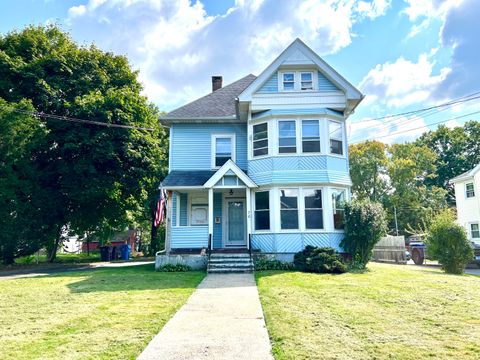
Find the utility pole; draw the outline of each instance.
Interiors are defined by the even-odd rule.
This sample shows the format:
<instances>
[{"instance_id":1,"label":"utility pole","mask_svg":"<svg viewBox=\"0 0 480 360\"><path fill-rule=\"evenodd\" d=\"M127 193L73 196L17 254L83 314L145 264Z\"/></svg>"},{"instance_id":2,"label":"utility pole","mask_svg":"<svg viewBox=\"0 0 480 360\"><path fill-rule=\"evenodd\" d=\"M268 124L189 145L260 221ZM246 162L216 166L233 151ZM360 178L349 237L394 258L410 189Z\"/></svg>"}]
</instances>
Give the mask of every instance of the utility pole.
<instances>
[{"instance_id":1,"label":"utility pole","mask_svg":"<svg viewBox=\"0 0 480 360\"><path fill-rule=\"evenodd\" d=\"M394 205L394 212L395 224L396 234L398 237L398 228L397 215L396 208Z\"/></svg>"}]
</instances>

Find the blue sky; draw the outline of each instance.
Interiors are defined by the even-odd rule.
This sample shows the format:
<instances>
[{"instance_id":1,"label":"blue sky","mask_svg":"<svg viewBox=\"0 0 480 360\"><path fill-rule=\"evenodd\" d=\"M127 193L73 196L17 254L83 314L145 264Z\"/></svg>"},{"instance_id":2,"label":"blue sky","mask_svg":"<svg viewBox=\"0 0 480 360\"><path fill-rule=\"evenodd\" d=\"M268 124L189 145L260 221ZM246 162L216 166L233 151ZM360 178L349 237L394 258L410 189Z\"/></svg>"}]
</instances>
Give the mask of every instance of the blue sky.
<instances>
[{"instance_id":1,"label":"blue sky","mask_svg":"<svg viewBox=\"0 0 480 360\"><path fill-rule=\"evenodd\" d=\"M227 84L249 73L258 74L297 36L317 52L340 73L367 96L349 120L348 131L352 142L374 138L390 143L411 140L426 130L435 128L434 123L450 119L447 126L457 126L470 119L480 119L479 114L457 118L480 110L480 100L469 101L437 111L416 115L377 120L375 118L440 104L480 91L480 74L477 69L479 51L478 42L480 6L477 0L247 0L207 0L199 1L177 0L2 0L0 4L0 34L31 24L58 23L81 44L95 43L103 49L127 55L133 67L140 70L140 79L144 85L146 95L163 110L169 110L210 92L210 75L222 75Z\"/></svg>"}]
</instances>

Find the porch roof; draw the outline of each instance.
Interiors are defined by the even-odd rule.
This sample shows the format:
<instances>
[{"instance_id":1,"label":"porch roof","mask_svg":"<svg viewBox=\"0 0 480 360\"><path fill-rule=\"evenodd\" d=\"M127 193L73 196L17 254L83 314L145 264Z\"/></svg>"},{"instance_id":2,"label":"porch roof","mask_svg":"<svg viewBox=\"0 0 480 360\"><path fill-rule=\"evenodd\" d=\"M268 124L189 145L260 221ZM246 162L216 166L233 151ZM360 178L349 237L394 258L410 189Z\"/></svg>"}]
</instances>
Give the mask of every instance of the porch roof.
<instances>
[{"instance_id":1,"label":"porch roof","mask_svg":"<svg viewBox=\"0 0 480 360\"><path fill-rule=\"evenodd\" d=\"M170 172L162 182L162 187L194 187L196 186L201 187L214 175L216 171L204 170L175 170Z\"/></svg>"}]
</instances>

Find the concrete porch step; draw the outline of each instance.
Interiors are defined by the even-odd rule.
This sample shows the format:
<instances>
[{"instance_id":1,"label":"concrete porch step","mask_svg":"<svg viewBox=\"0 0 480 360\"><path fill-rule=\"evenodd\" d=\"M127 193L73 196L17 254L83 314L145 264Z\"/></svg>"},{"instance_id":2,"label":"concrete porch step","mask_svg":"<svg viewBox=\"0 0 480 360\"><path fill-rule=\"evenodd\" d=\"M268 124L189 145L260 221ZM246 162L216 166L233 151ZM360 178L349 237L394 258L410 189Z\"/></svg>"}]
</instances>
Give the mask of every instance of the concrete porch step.
<instances>
[{"instance_id":1,"label":"concrete porch step","mask_svg":"<svg viewBox=\"0 0 480 360\"><path fill-rule=\"evenodd\" d=\"M240 263L251 262L251 259L249 258L231 258L227 259L219 258L210 258L210 263Z\"/></svg>"},{"instance_id":2,"label":"concrete porch step","mask_svg":"<svg viewBox=\"0 0 480 360\"><path fill-rule=\"evenodd\" d=\"M229 268L217 268L213 269L208 269L208 273L218 273L216 274L223 273L248 273L253 272L253 268Z\"/></svg>"},{"instance_id":3,"label":"concrete porch step","mask_svg":"<svg viewBox=\"0 0 480 360\"><path fill-rule=\"evenodd\" d=\"M210 256L211 260L212 258L227 259L246 258L250 258L250 255L247 253L212 253Z\"/></svg>"},{"instance_id":4,"label":"concrete porch step","mask_svg":"<svg viewBox=\"0 0 480 360\"><path fill-rule=\"evenodd\" d=\"M247 263L234 263L236 264L230 263L211 263L209 264L209 268L249 268L253 267L253 263L249 262Z\"/></svg>"}]
</instances>

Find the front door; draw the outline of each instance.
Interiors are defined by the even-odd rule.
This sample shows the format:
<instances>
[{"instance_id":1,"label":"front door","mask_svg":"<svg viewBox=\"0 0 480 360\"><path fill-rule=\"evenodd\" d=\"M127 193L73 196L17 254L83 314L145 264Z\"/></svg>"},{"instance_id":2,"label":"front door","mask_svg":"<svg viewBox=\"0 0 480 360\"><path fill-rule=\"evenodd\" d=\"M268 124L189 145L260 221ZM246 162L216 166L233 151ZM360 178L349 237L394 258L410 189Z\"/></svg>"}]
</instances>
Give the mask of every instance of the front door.
<instances>
[{"instance_id":1,"label":"front door","mask_svg":"<svg viewBox=\"0 0 480 360\"><path fill-rule=\"evenodd\" d=\"M245 200L227 200L227 229L226 246L239 247L246 246L246 239L245 204Z\"/></svg>"}]
</instances>

